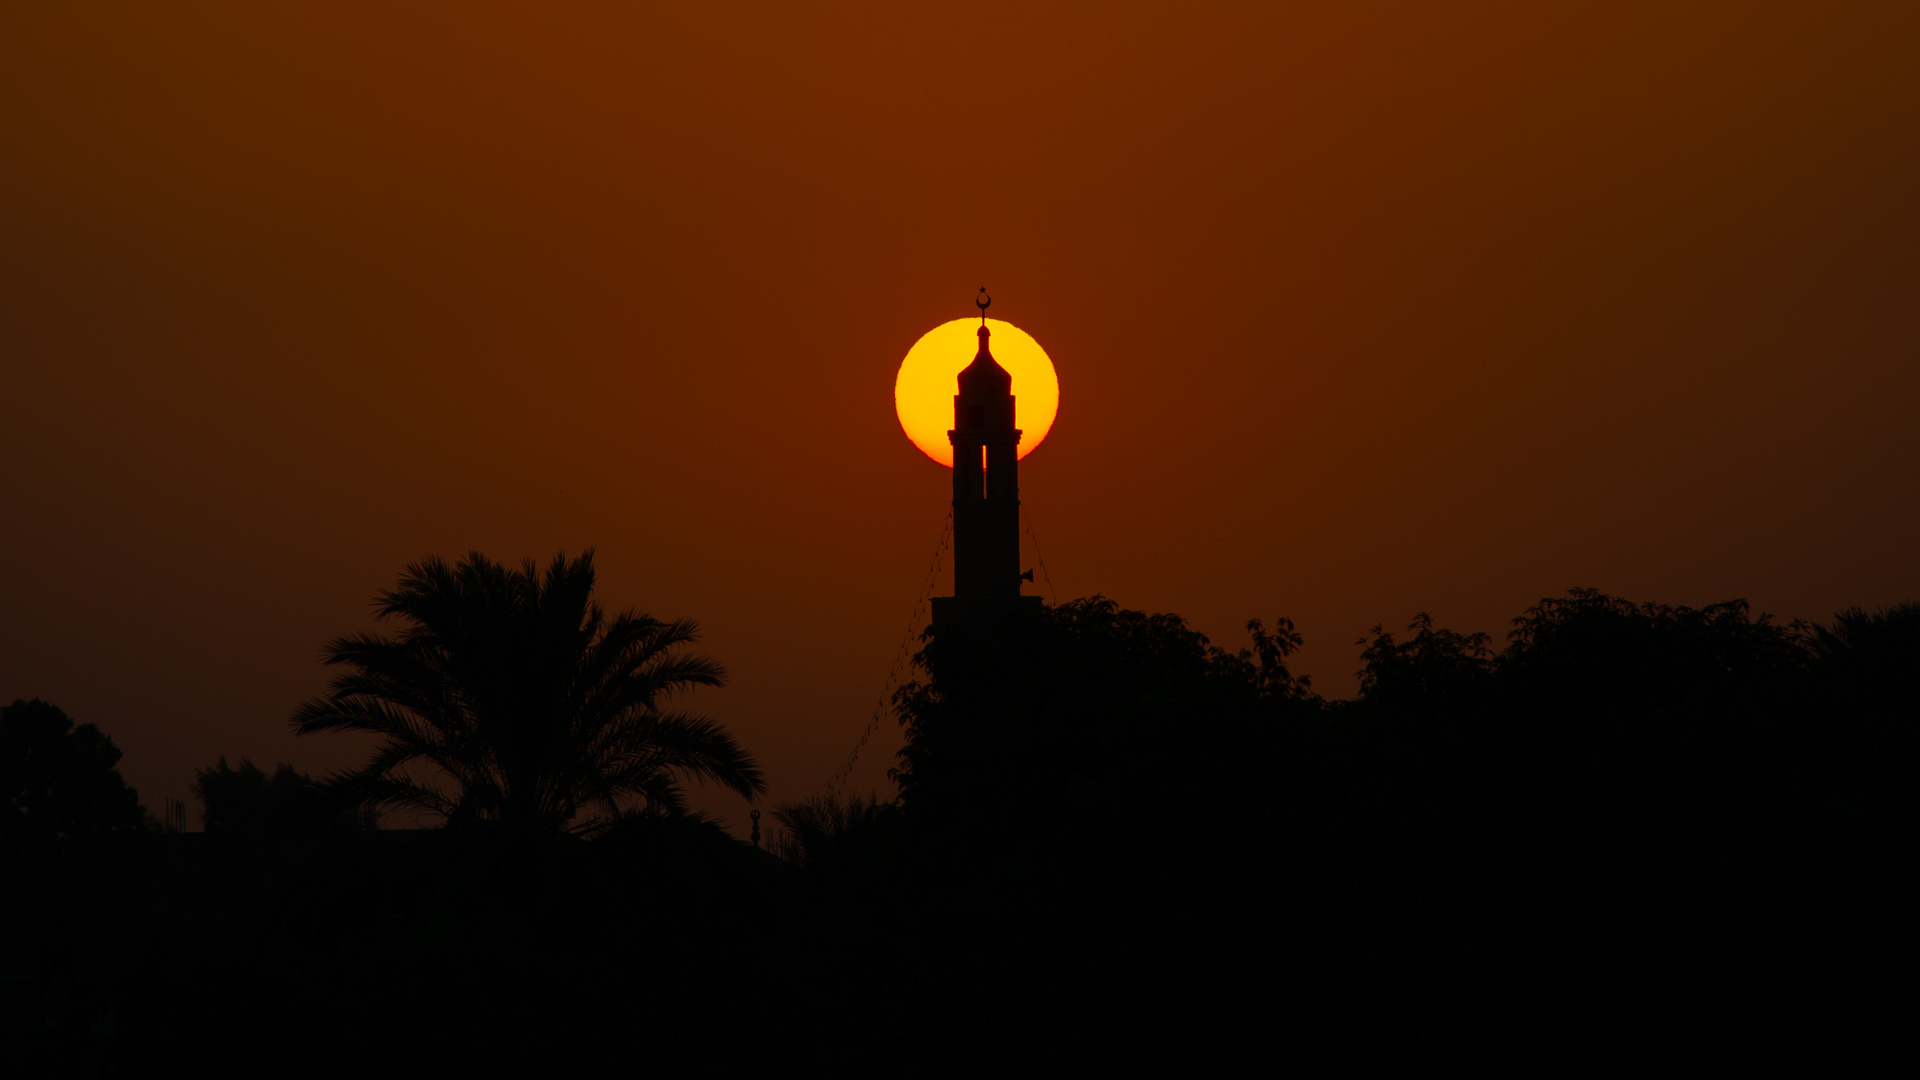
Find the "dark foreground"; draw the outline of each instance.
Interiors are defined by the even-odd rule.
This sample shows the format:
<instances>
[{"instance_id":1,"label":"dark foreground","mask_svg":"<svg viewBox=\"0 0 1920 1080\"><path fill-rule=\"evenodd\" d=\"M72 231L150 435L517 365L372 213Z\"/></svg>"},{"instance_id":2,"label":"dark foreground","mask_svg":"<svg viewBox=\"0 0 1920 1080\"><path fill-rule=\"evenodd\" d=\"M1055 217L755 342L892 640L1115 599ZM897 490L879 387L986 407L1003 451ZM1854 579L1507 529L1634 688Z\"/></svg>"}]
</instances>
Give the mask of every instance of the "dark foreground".
<instances>
[{"instance_id":1,"label":"dark foreground","mask_svg":"<svg viewBox=\"0 0 1920 1080\"><path fill-rule=\"evenodd\" d=\"M270 835L137 834L8 854L1 962L10 1075L65 1074L567 1073L611 1069L733 1074L813 1068L912 1076L963 1067L1070 1073L1098 1066L1346 1069L1460 1063L1495 1067L1839 1065L1883 1051L1910 1000L1919 657L1911 616L1866 620L1825 640L1725 610L1656 609L1580 596L1543 613L1497 658L1476 640L1417 624L1406 641L1375 635L1361 699L1327 704L1289 676L1273 638L1234 658L1173 623L1090 604L1057 608L1018 659L938 641L924 658L930 677L900 700L912 737L900 808L814 807L778 860L694 820L638 819L590 842L512 842L481 830Z\"/></svg>"}]
</instances>

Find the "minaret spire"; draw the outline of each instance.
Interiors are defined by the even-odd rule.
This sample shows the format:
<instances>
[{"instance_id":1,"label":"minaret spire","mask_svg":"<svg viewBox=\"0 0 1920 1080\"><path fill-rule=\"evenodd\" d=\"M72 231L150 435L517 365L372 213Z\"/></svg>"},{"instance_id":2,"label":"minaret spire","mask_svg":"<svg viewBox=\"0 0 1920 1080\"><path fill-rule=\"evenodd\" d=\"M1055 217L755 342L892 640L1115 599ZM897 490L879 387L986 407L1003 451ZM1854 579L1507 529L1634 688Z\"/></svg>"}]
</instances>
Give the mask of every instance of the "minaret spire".
<instances>
[{"instance_id":1,"label":"minaret spire","mask_svg":"<svg viewBox=\"0 0 1920 1080\"><path fill-rule=\"evenodd\" d=\"M1011 391L1012 376L992 357L985 313L993 300L983 286L974 301L981 314L976 357L957 377L954 426L948 433L953 448L954 596L934 599L934 626L1003 624L1012 616L1037 612L1039 597L1022 597L1019 552L1018 446L1022 433L1015 425L1015 398Z\"/></svg>"}]
</instances>

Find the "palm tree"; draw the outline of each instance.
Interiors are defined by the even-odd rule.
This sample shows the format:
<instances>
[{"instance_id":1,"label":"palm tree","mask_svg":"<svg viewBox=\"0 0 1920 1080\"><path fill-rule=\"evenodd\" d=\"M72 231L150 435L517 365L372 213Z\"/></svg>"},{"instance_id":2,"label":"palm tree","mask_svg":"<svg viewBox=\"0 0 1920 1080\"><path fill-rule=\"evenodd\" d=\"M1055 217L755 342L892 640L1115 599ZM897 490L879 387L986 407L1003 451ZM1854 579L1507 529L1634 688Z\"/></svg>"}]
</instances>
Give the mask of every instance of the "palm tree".
<instances>
[{"instance_id":1,"label":"palm tree","mask_svg":"<svg viewBox=\"0 0 1920 1080\"><path fill-rule=\"evenodd\" d=\"M715 781L749 799L766 791L761 771L725 730L710 720L663 708L669 698L694 686L722 686L726 672L718 663L681 649L698 637L696 624L624 612L611 619L590 598L594 577L591 548L575 561L558 554L542 576L530 559L515 571L472 552L455 567L435 557L407 566L397 588L376 597L376 614L408 623L397 636L362 634L335 639L324 650L325 663L354 669L333 679L329 694L304 704L289 721L297 733L364 731L382 739L369 763L335 781L365 807L413 808L443 815L451 824L488 823L516 834L588 834L633 814L685 814L681 778Z\"/></svg>"}]
</instances>

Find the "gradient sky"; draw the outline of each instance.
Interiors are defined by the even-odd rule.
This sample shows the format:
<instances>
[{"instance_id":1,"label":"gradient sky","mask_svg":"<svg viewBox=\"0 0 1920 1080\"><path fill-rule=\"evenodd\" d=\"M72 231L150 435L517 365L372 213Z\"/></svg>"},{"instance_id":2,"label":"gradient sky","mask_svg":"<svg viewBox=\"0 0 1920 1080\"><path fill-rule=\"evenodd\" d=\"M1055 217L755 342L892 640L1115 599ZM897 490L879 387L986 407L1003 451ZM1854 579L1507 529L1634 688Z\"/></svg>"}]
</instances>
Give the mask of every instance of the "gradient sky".
<instances>
[{"instance_id":1,"label":"gradient sky","mask_svg":"<svg viewBox=\"0 0 1920 1080\"><path fill-rule=\"evenodd\" d=\"M969 313L976 286L1051 352L1063 383L1058 426L1022 469L1023 495L1058 593L1174 612L1234 648L1248 617L1292 616L1308 639L1302 667L1336 697L1352 693L1360 634L1428 610L1445 626L1498 633L1531 601L1576 586L1690 605L1741 597L1786 618L1920 597L1920 373L1920 4L1811 4L819 5L355 5L8 3L0 22L0 700L40 695L106 730L124 750L123 772L155 808L221 754L327 772L364 753L352 739L289 736L285 717L324 686L323 642L372 625L369 600L415 558L478 550L507 561L596 546L606 604L698 619L733 682L687 702L727 723L770 770L773 801L811 796L858 737L901 641L945 517L949 480L899 433L890 399L896 364L923 331ZM856 770L855 788L880 790L898 732L889 725ZM741 824L738 800L701 800Z\"/></svg>"}]
</instances>

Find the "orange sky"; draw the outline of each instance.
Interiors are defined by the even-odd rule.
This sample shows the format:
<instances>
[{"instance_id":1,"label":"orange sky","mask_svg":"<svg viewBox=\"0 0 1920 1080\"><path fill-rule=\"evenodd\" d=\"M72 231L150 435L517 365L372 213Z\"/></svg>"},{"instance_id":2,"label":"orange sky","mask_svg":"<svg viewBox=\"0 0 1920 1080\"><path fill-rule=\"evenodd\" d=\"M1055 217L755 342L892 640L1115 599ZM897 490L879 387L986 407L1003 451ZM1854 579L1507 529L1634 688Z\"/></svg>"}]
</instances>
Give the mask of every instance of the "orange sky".
<instances>
[{"instance_id":1,"label":"orange sky","mask_svg":"<svg viewBox=\"0 0 1920 1080\"><path fill-rule=\"evenodd\" d=\"M770 769L774 800L811 795L856 738L890 665L944 519L948 477L904 440L892 413L894 367L920 333L970 312L976 286L1050 351L1063 383L1059 425L1022 468L1022 492L1061 597L1103 592L1129 606L1178 612L1228 645L1249 616L1292 615L1308 639L1304 665L1329 692L1351 693L1360 633L1425 610L1455 629L1495 631L1533 600L1577 585L1689 605L1741 596L1786 617L1919 597L1920 397L1920 8L1910 4L1340 4L1333 15L1274 13L1275 5L729 5L406 5L385 1L298 13L260 4L6 5L0 26L0 700L42 695L114 736L147 803L185 795L192 770L223 753L325 772L359 756L348 739L292 739L284 718L324 684L320 645L370 624L369 599L413 559L477 549L504 560L597 546L606 602L701 621L733 684L689 701L730 725ZM876 788L898 736L890 727L855 779Z\"/></svg>"}]
</instances>

